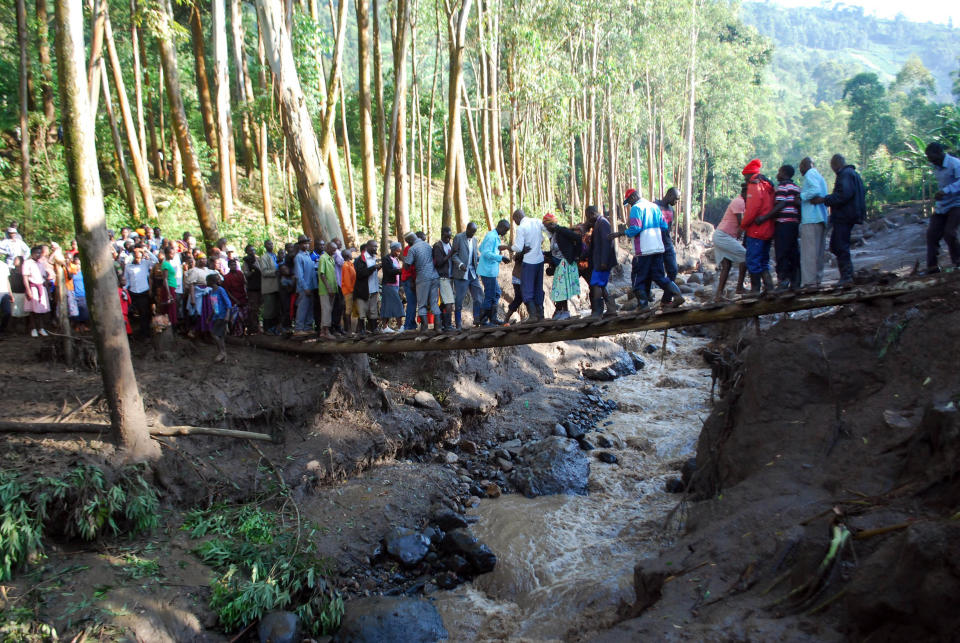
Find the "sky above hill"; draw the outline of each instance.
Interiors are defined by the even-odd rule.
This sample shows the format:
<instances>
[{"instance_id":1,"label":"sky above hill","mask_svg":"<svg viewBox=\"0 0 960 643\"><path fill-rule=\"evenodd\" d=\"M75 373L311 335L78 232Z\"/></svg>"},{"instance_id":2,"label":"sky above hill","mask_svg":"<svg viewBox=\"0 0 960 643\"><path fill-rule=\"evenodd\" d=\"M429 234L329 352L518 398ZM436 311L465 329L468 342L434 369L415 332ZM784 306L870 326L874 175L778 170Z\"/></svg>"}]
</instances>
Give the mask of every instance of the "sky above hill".
<instances>
[{"instance_id":1,"label":"sky above hill","mask_svg":"<svg viewBox=\"0 0 960 643\"><path fill-rule=\"evenodd\" d=\"M789 7L813 7L820 6L831 8L838 4L863 7L866 13L875 15L880 18L894 18L901 13L906 19L917 22L928 22L947 23L951 17L954 26L960 27L960 3L951 2L947 0L912 0L908 3L901 0L849 0L845 2L837 2L833 0L775 0L776 4Z\"/></svg>"}]
</instances>

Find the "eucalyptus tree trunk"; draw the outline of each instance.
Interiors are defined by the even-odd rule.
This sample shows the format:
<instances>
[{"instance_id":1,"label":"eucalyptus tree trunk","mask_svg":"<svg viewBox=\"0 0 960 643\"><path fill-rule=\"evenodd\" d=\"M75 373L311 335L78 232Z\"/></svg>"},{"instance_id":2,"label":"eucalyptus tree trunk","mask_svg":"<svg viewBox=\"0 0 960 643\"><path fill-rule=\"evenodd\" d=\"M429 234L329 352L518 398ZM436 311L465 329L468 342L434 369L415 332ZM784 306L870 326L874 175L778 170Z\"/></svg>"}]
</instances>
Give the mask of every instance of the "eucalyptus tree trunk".
<instances>
[{"instance_id":1,"label":"eucalyptus tree trunk","mask_svg":"<svg viewBox=\"0 0 960 643\"><path fill-rule=\"evenodd\" d=\"M137 124L141 158L145 161L148 157L147 152L145 123L144 118L144 108L141 61L139 44L140 36L140 31L137 21L137 0L130 0L130 25L131 45L133 61L133 70L134 92L136 107Z\"/></svg>"},{"instance_id":2,"label":"eucalyptus tree trunk","mask_svg":"<svg viewBox=\"0 0 960 643\"><path fill-rule=\"evenodd\" d=\"M143 460L160 458L159 446L151 440L132 362L117 290L112 254L106 228L104 205L96 159L95 138L84 73L83 13L80 0L56 0L57 61L67 170L70 180L76 235L86 283L100 370L114 437L124 451L125 459Z\"/></svg>"},{"instance_id":3,"label":"eucalyptus tree trunk","mask_svg":"<svg viewBox=\"0 0 960 643\"><path fill-rule=\"evenodd\" d=\"M371 107L370 82L370 23L369 0L356 0L358 39L358 61L359 107L364 214L365 225L376 233L379 222L379 214L376 193L376 176L377 168L374 157L374 143Z\"/></svg>"},{"instance_id":4,"label":"eucalyptus tree trunk","mask_svg":"<svg viewBox=\"0 0 960 643\"><path fill-rule=\"evenodd\" d=\"M245 36L242 19L242 12L240 0L230 0L231 28L235 71L237 76L237 94L240 101L245 107L250 105L251 97L247 95L246 67L245 63L244 44ZM250 123L250 110L245 108L241 120L241 140L243 155L243 159L248 179L252 176L253 171L254 157Z\"/></svg>"},{"instance_id":5,"label":"eucalyptus tree trunk","mask_svg":"<svg viewBox=\"0 0 960 643\"><path fill-rule=\"evenodd\" d=\"M209 80L206 68L204 37L201 16L199 8L193 5L190 12L191 41L193 48L195 77L205 140L210 150L217 150L216 124Z\"/></svg>"},{"instance_id":6,"label":"eucalyptus tree trunk","mask_svg":"<svg viewBox=\"0 0 960 643\"><path fill-rule=\"evenodd\" d=\"M124 189L124 195L130 216L134 219L138 219L136 194L134 185L129 173L123 149L122 139L119 132L110 94L105 63L101 57L99 66L101 81L105 89L104 94L104 103L117 160L118 170Z\"/></svg>"},{"instance_id":7,"label":"eucalyptus tree trunk","mask_svg":"<svg viewBox=\"0 0 960 643\"><path fill-rule=\"evenodd\" d=\"M216 115L217 153L219 169L219 187L221 202L221 220L230 221L234 210L233 200L234 188L232 180L232 173L230 144L232 136L230 109L230 87L228 71L227 30L225 0L212 0L212 28L214 44L214 70L216 82Z\"/></svg>"},{"instance_id":8,"label":"eucalyptus tree trunk","mask_svg":"<svg viewBox=\"0 0 960 643\"><path fill-rule=\"evenodd\" d=\"M147 219L151 221L156 221L158 217L144 160L140 155L140 147L129 103L127 99L121 68L108 11L105 20L105 40L111 71L126 135L128 147L139 189L144 203ZM103 91L110 91L106 87Z\"/></svg>"},{"instance_id":9,"label":"eucalyptus tree trunk","mask_svg":"<svg viewBox=\"0 0 960 643\"><path fill-rule=\"evenodd\" d=\"M256 0L261 33L264 41L266 57L273 72L278 91L283 127L288 150L297 179L305 230L316 230L317 234L327 239L343 238L331 197L329 179L321 155L318 141L296 69L289 32L284 21L284 10L280 0Z\"/></svg>"},{"instance_id":10,"label":"eucalyptus tree trunk","mask_svg":"<svg viewBox=\"0 0 960 643\"><path fill-rule=\"evenodd\" d=\"M53 78L50 54L47 0L36 0L36 12L38 43L38 52L42 78L41 83L41 91L44 115L46 123L46 136L48 140L55 141L57 129L54 99Z\"/></svg>"},{"instance_id":11,"label":"eucalyptus tree trunk","mask_svg":"<svg viewBox=\"0 0 960 643\"><path fill-rule=\"evenodd\" d=\"M19 113L21 168L21 187L23 195L23 212L25 220L32 216L32 189L30 159L30 139L28 115L29 111L29 69L27 24L25 0L17 0L16 12L17 16L17 29L20 59L19 92Z\"/></svg>"},{"instance_id":12,"label":"eucalyptus tree trunk","mask_svg":"<svg viewBox=\"0 0 960 643\"><path fill-rule=\"evenodd\" d=\"M373 30L373 65L376 111L376 136L379 147L379 165L381 174L386 174L387 158L387 125L384 101L384 88L382 54L381 48L379 0L373 0L372 20Z\"/></svg>"},{"instance_id":13,"label":"eucalyptus tree trunk","mask_svg":"<svg viewBox=\"0 0 960 643\"><path fill-rule=\"evenodd\" d=\"M447 21L449 58L448 119L448 127L444 193L442 213L444 225L451 225L455 210L457 230L461 231L465 228L469 218L466 196L466 176L459 183L457 175L460 169L459 157L464 154L461 120L461 96L460 87L463 75L463 62L466 37L466 28L473 0L462 0L459 14L448 4Z\"/></svg>"},{"instance_id":14,"label":"eucalyptus tree trunk","mask_svg":"<svg viewBox=\"0 0 960 643\"><path fill-rule=\"evenodd\" d=\"M394 111L391 127L391 152L393 156L395 189L394 206L395 235L398 240L410 229L409 216L409 187L407 173L406 103L407 99L407 68L406 61L409 44L410 0L397 0L397 17L393 34L394 100ZM390 180L388 175L385 180ZM388 247L385 243L384 250Z\"/></svg>"},{"instance_id":15,"label":"eucalyptus tree trunk","mask_svg":"<svg viewBox=\"0 0 960 643\"><path fill-rule=\"evenodd\" d=\"M259 164L261 184L261 192L265 226L270 230L272 227L272 205L269 178L268 131L267 122L267 117L263 114L259 127ZM269 91L266 76L266 65L263 41L258 28L258 54L259 66L258 83L260 91L265 94Z\"/></svg>"},{"instance_id":16,"label":"eucalyptus tree trunk","mask_svg":"<svg viewBox=\"0 0 960 643\"><path fill-rule=\"evenodd\" d=\"M162 77L167 86L172 125L175 134L185 173L187 183L206 245L210 247L220 238L217 221L210 210L206 189L188 127L186 115L181 93L181 88L175 50L170 29L170 19L166 11L162 8L155 11L157 18L156 38L163 72Z\"/></svg>"},{"instance_id":17,"label":"eucalyptus tree trunk","mask_svg":"<svg viewBox=\"0 0 960 643\"><path fill-rule=\"evenodd\" d=\"M99 62L102 56L103 41L104 37L106 13L106 0L91 0L89 5L93 19L89 61L87 67L88 94L91 116L95 120L98 107L101 74L99 70Z\"/></svg>"},{"instance_id":18,"label":"eucalyptus tree trunk","mask_svg":"<svg viewBox=\"0 0 960 643\"><path fill-rule=\"evenodd\" d=\"M693 197L693 180L695 112L697 43L699 30L697 24L697 13L699 0L693 0L692 5L691 34L690 40L691 44L691 49L689 71L689 96L687 124L685 188L683 192L684 206L684 243L689 245Z\"/></svg>"}]
</instances>

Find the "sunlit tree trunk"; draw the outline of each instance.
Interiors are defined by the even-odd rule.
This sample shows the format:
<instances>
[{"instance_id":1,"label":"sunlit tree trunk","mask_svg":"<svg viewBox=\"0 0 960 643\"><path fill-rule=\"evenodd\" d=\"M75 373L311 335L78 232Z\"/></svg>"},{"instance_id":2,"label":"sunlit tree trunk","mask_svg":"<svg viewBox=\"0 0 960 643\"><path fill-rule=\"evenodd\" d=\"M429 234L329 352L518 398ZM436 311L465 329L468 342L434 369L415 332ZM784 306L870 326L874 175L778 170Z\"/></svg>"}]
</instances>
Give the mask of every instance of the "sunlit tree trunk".
<instances>
[{"instance_id":1,"label":"sunlit tree trunk","mask_svg":"<svg viewBox=\"0 0 960 643\"><path fill-rule=\"evenodd\" d=\"M376 165L374 157L374 144L370 89L370 23L369 0L356 0L356 4L358 36L358 61L359 107L364 215L364 222L367 228L373 229L376 237L376 230L379 224L379 214L376 191Z\"/></svg>"},{"instance_id":2,"label":"sunlit tree trunk","mask_svg":"<svg viewBox=\"0 0 960 643\"><path fill-rule=\"evenodd\" d=\"M90 47L90 55L87 70L88 96L91 116L95 120L98 107L101 75L99 69L99 62L102 56L104 29L106 14L106 0L90 0L89 6L93 19L92 33Z\"/></svg>"},{"instance_id":3,"label":"sunlit tree trunk","mask_svg":"<svg viewBox=\"0 0 960 643\"><path fill-rule=\"evenodd\" d=\"M104 205L96 159L95 136L89 107L87 82L84 73L83 14L80 0L56 0L57 59L66 162L71 188L76 234L82 264L104 392L109 407L113 434L127 458L135 460L159 458L159 446L151 440L133 366L118 295L111 248L106 229Z\"/></svg>"},{"instance_id":4,"label":"sunlit tree trunk","mask_svg":"<svg viewBox=\"0 0 960 643\"><path fill-rule=\"evenodd\" d=\"M379 163L381 174L386 175L387 155L387 134L386 115L384 101L384 87L380 32L380 23L379 0L373 0L372 22L373 28L373 65L376 111L376 135L379 147Z\"/></svg>"},{"instance_id":5,"label":"sunlit tree trunk","mask_svg":"<svg viewBox=\"0 0 960 643\"><path fill-rule=\"evenodd\" d=\"M181 94L181 88L175 50L169 25L170 18L164 9L156 10L158 24L156 38L163 71L162 78L168 90L171 119L186 176L186 180L200 225L204 240L208 248L219 239L218 223L210 209L206 189L188 127L186 114Z\"/></svg>"},{"instance_id":6,"label":"sunlit tree trunk","mask_svg":"<svg viewBox=\"0 0 960 643\"><path fill-rule=\"evenodd\" d=\"M458 230L463 230L469 220L466 197L466 177L457 184L457 175L459 164L458 156L464 153L462 138L461 113L461 97L460 86L462 82L466 28L473 0L463 0L458 14L454 8L447 5L448 48L449 52L448 126L445 182L442 214L444 225L451 225L455 210Z\"/></svg>"},{"instance_id":7,"label":"sunlit tree trunk","mask_svg":"<svg viewBox=\"0 0 960 643\"><path fill-rule=\"evenodd\" d=\"M394 205L395 237L399 240L404 232L409 231L409 186L408 182L406 148L407 144L406 129L407 73L406 59L410 40L409 32L410 0L397 0L398 17L393 31L393 60L395 93L394 98L395 103L391 134L395 186Z\"/></svg>"},{"instance_id":8,"label":"sunlit tree trunk","mask_svg":"<svg viewBox=\"0 0 960 643\"><path fill-rule=\"evenodd\" d=\"M218 166L220 171L219 182L221 205L221 220L229 222L234 212L230 142L232 135L230 108L230 88L228 70L227 31L225 0L212 0L212 34L214 42L214 70L216 82L216 125Z\"/></svg>"},{"instance_id":9,"label":"sunlit tree trunk","mask_svg":"<svg viewBox=\"0 0 960 643\"><path fill-rule=\"evenodd\" d=\"M256 0L260 27L265 47L265 53L277 83L285 138L294 169L297 175L303 217L310 220L304 225L305 230L317 230L317 234L327 239L336 237L343 238L330 194L329 180L321 155L318 141L296 69L289 33L285 24L283 7L279 0Z\"/></svg>"},{"instance_id":10,"label":"sunlit tree trunk","mask_svg":"<svg viewBox=\"0 0 960 643\"><path fill-rule=\"evenodd\" d=\"M32 216L32 190L30 158L29 107L29 97L30 93L29 76L28 38L25 0L17 0L17 29L20 60L19 91L19 100L20 112L19 116L21 167L21 187L23 195L23 211L25 220Z\"/></svg>"},{"instance_id":11,"label":"sunlit tree trunk","mask_svg":"<svg viewBox=\"0 0 960 643\"><path fill-rule=\"evenodd\" d=\"M690 38L691 46L689 73L689 96L687 122L686 159L685 187L683 191L684 207L684 226L683 231L685 244L689 244L691 223L693 196L693 180L695 113L697 44L699 30L697 23L697 15L699 0L693 0Z\"/></svg>"},{"instance_id":12,"label":"sunlit tree trunk","mask_svg":"<svg viewBox=\"0 0 960 643\"><path fill-rule=\"evenodd\" d=\"M138 185L144 203L147 220L152 221L157 221L157 211L155 206L150 183L144 159L140 155L140 147L131 111L124 86L121 68L108 11L104 23L105 33L105 41L112 74L125 131L130 155Z\"/></svg>"}]
</instances>

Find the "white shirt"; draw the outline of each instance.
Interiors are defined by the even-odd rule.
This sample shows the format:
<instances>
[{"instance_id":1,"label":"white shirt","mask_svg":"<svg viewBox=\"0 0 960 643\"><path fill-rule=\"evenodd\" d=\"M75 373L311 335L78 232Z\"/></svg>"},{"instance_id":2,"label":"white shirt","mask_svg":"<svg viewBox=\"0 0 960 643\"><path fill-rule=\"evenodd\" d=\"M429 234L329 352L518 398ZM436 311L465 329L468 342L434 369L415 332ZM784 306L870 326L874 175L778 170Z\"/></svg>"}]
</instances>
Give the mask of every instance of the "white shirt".
<instances>
[{"instance_id":1,"label":"white shirt","mask_svg":"<svg viewBox=\"0 0 960 643\"><path fill-rule=\"evenodd\" d=\"M378 271L373 270L368 278L368 292L371 296L379 293L379 282ZM366 251L362 251L362 255L368 268L371 267L377 263L377 257L375 256L368 255Z\"/></svg>"},{"instance_id":2,"label":"white shirt","mask_svg":"<svg viewBox=\"0 0 960 643\"><path fill-rule=\"evenodd\" d=\"M514 244L511 249L515 252L519 252L525 248L529 248L529 251L523 255L523 264L538 264L544 262L544 257L542 249L543 235L542 221L525 216L516 227Z\"/></svg>"},{"instance_id":3,"label":"white shirt","mask_svg":"<svg viewBox=\"0 0 960 643\"><path fill-rule=\"evenodd\" d=\"M8 238L0 241L0 253L7 255L7 264L11 269L14 264L15 257L20 256L25 260L30 257L30 248L18 235L14 238Z\"/></svg>"},{"instance_id":4,"label":"white shirt","mask_svg":"<svg viewBox=\"0 0 960 643\"><path fill-rule=\"evenodd\" d=\"M142 261L139 264L131 262L125 268L124 273L127 289L132 293L139 294L149 291L149 284L150 266Z\"/></svg>"}]
</instances>

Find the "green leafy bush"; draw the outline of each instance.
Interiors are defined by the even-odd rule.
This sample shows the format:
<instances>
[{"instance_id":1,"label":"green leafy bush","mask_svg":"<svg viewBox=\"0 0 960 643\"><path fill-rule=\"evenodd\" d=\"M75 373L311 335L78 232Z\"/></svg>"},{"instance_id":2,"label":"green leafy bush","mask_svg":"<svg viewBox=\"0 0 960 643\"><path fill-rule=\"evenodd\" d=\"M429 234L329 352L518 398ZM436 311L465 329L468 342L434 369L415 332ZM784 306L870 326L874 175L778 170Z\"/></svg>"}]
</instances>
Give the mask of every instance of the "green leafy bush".
<instances>
[{"instance_id":1,"label":"green leafy bush","mask_svg":"<svg viewBox=\"0 0 960 643\"><path fill-rule=\"evenodd\" d=\"M294 609L315 635L330 634L338 628L343 611L343 601L337 592L328 586L324 578L329 572L325 561L317 556L315 548L316 529L295 519L284 523L279 513L266 510L259 505L249 504L234 507L221 505L188 513L181 528L196 538L212 536L194 549L194 553L219 572L212 580L210 607L217 612L222 626L228 631L240 629L274 609Z\"/></svg>"},{"instance_id":2,"label":"green leafy bush","mask_svg":"<svg viewBox=\"0 0 960 643\"><path fill-rule=\"evenodd\" d=\"M61 477L41 477L31 480L23 478L17 473L0 470L0 581L8 580L20 565L34 556L43 555L43 535L91 541L107 533L114 536L124 533L134 534L157 527L159 503L155 490L143 479L141 466L130 467L120 472L115 483L109 483L101 469L91 465L78 465Z\"/></svg>"}]
</instances>

